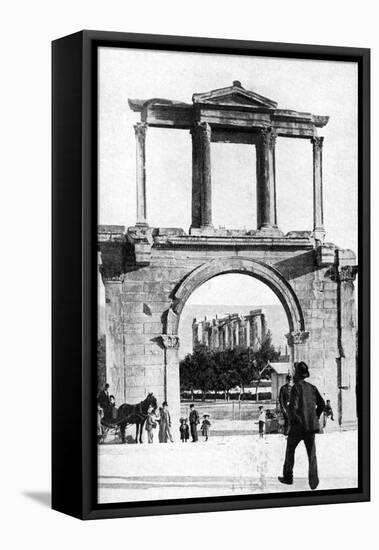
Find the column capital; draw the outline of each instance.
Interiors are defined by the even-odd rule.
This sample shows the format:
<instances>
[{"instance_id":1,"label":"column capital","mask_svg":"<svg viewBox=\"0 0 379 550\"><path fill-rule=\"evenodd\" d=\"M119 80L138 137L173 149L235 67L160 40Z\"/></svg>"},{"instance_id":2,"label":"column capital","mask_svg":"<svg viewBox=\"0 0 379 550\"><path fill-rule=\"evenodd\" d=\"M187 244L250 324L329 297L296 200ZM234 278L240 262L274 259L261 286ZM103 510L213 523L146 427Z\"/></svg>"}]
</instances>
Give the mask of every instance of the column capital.
<instances>
[{"instance_id":1,"label":"column capital","mask_svg":"<svg viewBox=\"0 0 379 550\"><path fill-rule=\"evenodd\" d=\"M211 127L209 123L204 121L205 122L201 122L197 123L199 129L209 140L211 137Z\"/></svg>"},{"instance_id":2,"label":"column capital","mask_svg":"<svg viewBox=\"0 0 379 550\"><path fill-rule=\"evenodd\" d=\"M109 284L121 284L123 283L125 278L125 274L121 274L116 272L116 271L111 268L106 268L106 267L102 265L98 267L101 275L104 285Z\"/></svg>"},{"instance_id":3,"label":"column capital","mask_svg":"<svg viewBox=\"0 0 379 550\"><path fill-rule=\"evenodd\" d=\"M286 339L287 337L288 344L292 346L293 345L304 344L308 338L309 336L309 332L307 331L292 331L285 335Z\"/></svg>"},{"instance_id":4,"label":"column capital","mask_svg":"<svg viewBox=\"0 0 379 550\"><path fill-rule=\"evenodd\" d=\"M262 143L266 146L273 148L275 146L277 137L277 133L275 129L271 127L268 127L260 129L258 133L261 139Z\"/></svg>"},{"instance_id":5,"label":"column capital","mask_svg":"<svg viewBox=\"0 0 379 550\"><path fill-rule=\"evenodd\" d=\"M339 273L339 278L341 282L354 282L355 279L358 272L358 267L359 266L356 265L352 266L344 266L340 268Z\"/></svg>"},{"instance_id":6,"label":"column capital","mask_svg":"<svg viewBox=\"0 0 379 550\"><path fill-rule=\"evenodd\" d=\"M145 138L147 127L148 129L148 124L143 122L138 122L133 125L135 131L136 137L141 138Z\"/></svg>"},{"instance_id":7,"label":"column capital","mask_svg":"<svg viewBox=\"0 0 379 550\"><path fill-rule=\"evenodd\" d=\"M320 136L313 136L311 139L311 141L314 147L316 147L320 149L322 148L324 140L324 137Z\"/></svg>"},{"instance_id":8,"label":"column capital","mask_svg":"<svg viewBox=\"0 0 379 550\"><path fill-rule=\"evenodd\" d=\"M179 347L179 337L175 335L171 335L163 334L160 337L162 344L165 349L178 349Z\"/></svg>"}]
</instances>

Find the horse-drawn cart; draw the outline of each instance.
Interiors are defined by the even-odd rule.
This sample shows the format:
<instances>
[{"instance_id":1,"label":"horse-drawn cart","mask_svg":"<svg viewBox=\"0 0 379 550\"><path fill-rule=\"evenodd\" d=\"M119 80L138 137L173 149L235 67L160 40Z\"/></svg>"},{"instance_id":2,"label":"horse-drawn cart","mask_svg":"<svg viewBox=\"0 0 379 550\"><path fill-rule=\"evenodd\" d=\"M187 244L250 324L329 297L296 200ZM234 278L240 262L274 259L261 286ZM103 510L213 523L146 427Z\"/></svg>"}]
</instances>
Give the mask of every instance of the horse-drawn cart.
<instances>
[{"instance_id":1,"label":"horse-drawn cart","mask_svg":"<svg viewBox=\"0 0 379 550\"><path fill-rule=\"evenodd\" d=\"M126 443L125 433L127 425L136 424L136 435L135 442L138 443L138 442L142 443L142 432L150 405L155 410L157 407L157 403L156 399L152 393L149 393L145 400L135 405L123 404L116 410L105 410L103 416L98 423L98 443L104 443L105 439L109 433L113 433L115 437L119 437L122 443Z\"/></svg>"}]
</instances>

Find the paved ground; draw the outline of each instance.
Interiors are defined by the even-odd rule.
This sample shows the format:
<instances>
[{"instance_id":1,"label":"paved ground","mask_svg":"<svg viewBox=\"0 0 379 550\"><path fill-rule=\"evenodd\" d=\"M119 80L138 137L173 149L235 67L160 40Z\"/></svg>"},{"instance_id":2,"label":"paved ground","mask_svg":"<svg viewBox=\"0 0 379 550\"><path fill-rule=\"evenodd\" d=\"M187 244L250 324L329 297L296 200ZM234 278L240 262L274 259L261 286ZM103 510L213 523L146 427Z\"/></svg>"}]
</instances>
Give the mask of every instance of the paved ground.
<instances>
[{"instance_id":1,"label":"paved ground","mask_svg":"<svg viewBox=\"0 0 379 550\"><path fill-rule=\"evenodd\" d=\"M112 442L99 446L99 503L114 502L245 494L281 492L309 490L307 479L307 459L304 445L300 444L296 452L295 477L293 486L284 486L278 482L277 477L281 473L286 443L285 436L270 434L260 441L257 434L246 431L246 422L237 422L232 425L229 421L224 427L221 422L207 443L201 437L198 443L188 443L128 445ZM357 487L357 430L339 431L332 424L327 432L316 436L320 483L319 490Z\"/></svg>"}]
</instances>

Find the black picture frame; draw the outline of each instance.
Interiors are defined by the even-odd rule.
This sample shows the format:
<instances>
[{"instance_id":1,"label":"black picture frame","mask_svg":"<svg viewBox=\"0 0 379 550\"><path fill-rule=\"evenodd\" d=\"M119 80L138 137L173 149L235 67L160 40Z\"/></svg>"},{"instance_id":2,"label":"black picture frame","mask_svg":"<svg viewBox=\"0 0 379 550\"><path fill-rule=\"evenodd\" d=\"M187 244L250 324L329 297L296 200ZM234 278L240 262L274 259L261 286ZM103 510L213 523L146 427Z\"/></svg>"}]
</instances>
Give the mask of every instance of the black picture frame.
<instances>
[{"instance_id":1,"label":"black picture frame","mask_svg":"<svg viewBox=\"0 0 379 550\"><path fill-rule=\"evenodd\" d=\"M109 518L166 514L368 501L370 494L370 50L358 48L137 34L85 30L54 41L52 45L52 107L53 253L53 281L52 430L52 508L81 519ZM358 160L359 180L358 222L359 232L359 277L358 281L359 303L359 341L358 409L359 483L357 489L202 498L136 503L96 504L97 473L95 400L96 390L97 276L97 49L101 46L183 51L341 61L353 61L358 64L359 132Z\"/></svg>"}]
</instances>

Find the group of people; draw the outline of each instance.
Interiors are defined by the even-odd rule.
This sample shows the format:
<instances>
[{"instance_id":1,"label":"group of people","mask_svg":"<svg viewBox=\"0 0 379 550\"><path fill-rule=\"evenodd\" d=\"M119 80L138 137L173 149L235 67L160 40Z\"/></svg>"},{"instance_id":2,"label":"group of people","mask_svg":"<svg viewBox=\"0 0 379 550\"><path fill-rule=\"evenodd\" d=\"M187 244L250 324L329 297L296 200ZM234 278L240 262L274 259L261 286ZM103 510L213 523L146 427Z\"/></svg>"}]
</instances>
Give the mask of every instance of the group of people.
<instances>
[{"instance_id":1,"label":"group of people","mask_svg":"<svg viewBox=\"0 0 379 550\"><path fill-rule=\"evenodd\" d=\"M293 473L295 450L300 442L304 441L308 457L309 467L308 475L310 488L315 490L319 483L317 464L315 440L315 434L320 432L326 425L328 418L334 421L334 414L329 400L325 402L316 387L305 380L310 376L308 366L303 361L294 363L294 376L287 375L286 384L280 388L279 402L284 418L284 433L287 437L286 453L283 468L283 474L277 478L281 483L289 485L293 483ZM154 431L159 425L158 436L160 443L173 442L171 430L171 418L167 402L164 401L158 412L150 405L147 414L145 426L150 444L154 442ZM111 422L117 418L117 411L114 396L109 395L109 384L106 384L103 391L98 395L98 430L101 425L102 418ZM191 403L189 418L181 418L179 429L181 442L186 443L191 435L193 443L198 441L198 426L200 422L200 418L195 406ZM266 419L266 415L263 406L260 405L258 421L260 438L264 438ZM211 425L208 414L204 414L201 426L201 432L206 442L209 438ZM323 419L322 426L320 426L320 418L323 413Z\"/></svg>"},{"instance_id":2,"label":"group of people","mask_svg":"<svg viewBox=\"0 0 379 550\"><path fill-rule=\"evenodd\" d=\"M150 405L147 412L145 425L145 429L147 433L147 440L150 445L154 442L154 432L158 427L158 439L160 443L174 442L171 430L172 426L171 417L169 410L167 401L164 401L158 411ZM117 421L118 415L118 410L116 406L115 397L109 393L109 384L106 383L103 390L99 392L97 400L97 434L100 441L103 436L103 423L111 425ZM192 438L192 442L198 442L198 426L200 423L200 416L192 403L190 407L189 419L181 417L179 429L181 442L188 442L190 434ZM210 414L204 414L202 423L200 429L205 441L208 441L210 434Z\"/></svg>"},{"instance_id":3,"label":"group of people","mask_svg":"<svg viewBox=\"0 0 379 550\"><path fill-rule=\"evenodd\" d=\"M151 407L149 407L145 426L148 436L148 443L154 443L154 430L159 425L158 439L160 443L174 442L171 432L171 417L168 408L168 403L164 401L158 413ZM198 424L200 424L200 420L199 415L192 403L190 409L189 419L185 418L180 418L180 424L179 429L181 442L186 443L189 439L191 433L192 442L198 442ZM208 441L211 425L208 414L203 414L203 421L200 429L205 440Z\"/></svg>"}]
</instances>

